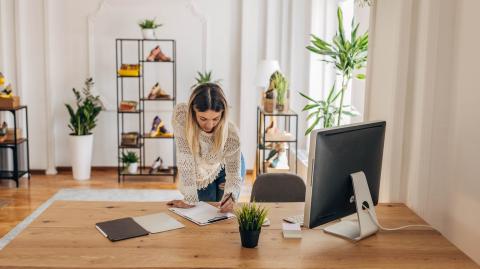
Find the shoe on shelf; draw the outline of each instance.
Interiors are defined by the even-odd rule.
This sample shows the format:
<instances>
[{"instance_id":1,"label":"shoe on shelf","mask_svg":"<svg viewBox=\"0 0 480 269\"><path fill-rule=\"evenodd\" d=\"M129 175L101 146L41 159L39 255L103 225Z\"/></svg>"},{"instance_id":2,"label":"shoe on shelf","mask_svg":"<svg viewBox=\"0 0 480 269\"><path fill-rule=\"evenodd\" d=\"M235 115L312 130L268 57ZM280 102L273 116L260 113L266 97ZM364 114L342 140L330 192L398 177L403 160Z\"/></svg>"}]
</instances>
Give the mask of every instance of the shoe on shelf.
<instances>
[{"instance_id":1,"label":"shoe on shelf","mask_svg":"<svg viewBox=\"0 0 480 269\"><path fill-rule=\"evenodd\" d=\"M160 99L170 99L170 95L164 90L160 87L159 83L157 82L151 89L149 93L147 98L151 100Z\"/></svg>"},{"instance_id":2,"label":"shoe on shelf","mask_svg":"<svg viewBox=\"0 0 480 269\"><path fill-rule=\"evenodd\" d=\"M158 157L153 163L149 171L150 175L151 174L155 173L159 171L165 171L169 169L163 164L163 159L160 157Z\"/></svg>"},{"instance_id":3,"label":"shoe on shelf","mask_svg":"<svg viewBox=\"0 0 480 269\"><path fill-rule=\"evenodd\" d=\"M157 116L156 115L152 123L152 127L150 133L150 137L156 137L160 135L160 129L164 124L162 120Z\"/></svg>"},{"instance_id":4,"label":"shoe on shelf","mask_svg":"<svg viewBox=\"0 0 480 269\"><path fill-rule=\"evenodd\" d=\"M148 57L147 56L147 61L151 62L156 61L156 59L158 55L161 51L160 47L158 46L156 46L156 47L152 49Z\"/></svg>"},{"instance_id":5,"label":"shoe on shelf","mask_svg":"<svg viewBox=\"0 0 480 269\"><path fill-rule=\"evenodd\" d=\"M152 49L147 59L148 62L171 62L171 58L165 55L162 51L159 45L156 46L156 47Z\"/></svg>"},{"instance_id":6,"label":"shoe on shelf","mask_svg":"<svg viewBox=\"0 0 480 269\"><path fill-rule=\"evenodd\" d=\"M171 58L167 56L162 52L160 48L159 47L160 51L157 55L156 54L155 61L167 62L171 62Z\"/></svg>"},{"instance_id":7,"label":"shoe on shelf","mask_svg":"<svg viewBox=\"0 0 480 269\"><path fill-rule=\"evenodd\" d=\"M166 128L164 122L157 116L153 119L152 128L149 135L151 136L149 137L164 137L168 138L173 137L173 133L169 132Z\"/></svg>"},{"instance_id":8,"label":"shoe on shelf","mask_svg":"<svg viewBox=\"0 0 480 269\"><path fill-rule=\"evenodd\" d=\"M2 143L7 139L8 131L8 126L6 122L2 122L4 123L0 126L0 143Z\"/></svg>"},{"instance_id":9,"label":"shoe on shelf","mask_svg":"<svg viewBox=\"0 0 480 269\"><path fill-rule=\"evenodd\" d=\"M13 93L11 85L10 84L5 87L5 88L0 91L0 98L4 98L6 99L11 98L13 97Z\"/></svg>"}]
</instances>

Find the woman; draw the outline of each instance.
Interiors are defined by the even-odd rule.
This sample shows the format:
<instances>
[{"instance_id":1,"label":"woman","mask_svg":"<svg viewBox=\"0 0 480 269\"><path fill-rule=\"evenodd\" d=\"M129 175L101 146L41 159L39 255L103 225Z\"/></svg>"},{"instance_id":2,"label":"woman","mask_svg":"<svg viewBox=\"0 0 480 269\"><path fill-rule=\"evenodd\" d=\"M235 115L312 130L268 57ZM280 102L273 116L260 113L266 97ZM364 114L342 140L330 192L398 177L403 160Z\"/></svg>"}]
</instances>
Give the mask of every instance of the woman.
<instances>
[{"instance_id":1,"label":"woman","mask_svg":"<svg viewBox=\"0 0 480 269\"><path fill-rule=\"evenodd\" d=\"M229 109L223 91L217 84L209 83L197 86L193 91L187 104L178 104L174 110L172 122L175 134L180 182L180 190L184 196L184 200L175 200L167 203L175 207L187 208L193 207L197 201L219 202L220 212L231 212L239 196L242 182L245 175L245 164L240 151L240 143L238 131L234 125L228 121Z\"/></svg>"}]
</instances>

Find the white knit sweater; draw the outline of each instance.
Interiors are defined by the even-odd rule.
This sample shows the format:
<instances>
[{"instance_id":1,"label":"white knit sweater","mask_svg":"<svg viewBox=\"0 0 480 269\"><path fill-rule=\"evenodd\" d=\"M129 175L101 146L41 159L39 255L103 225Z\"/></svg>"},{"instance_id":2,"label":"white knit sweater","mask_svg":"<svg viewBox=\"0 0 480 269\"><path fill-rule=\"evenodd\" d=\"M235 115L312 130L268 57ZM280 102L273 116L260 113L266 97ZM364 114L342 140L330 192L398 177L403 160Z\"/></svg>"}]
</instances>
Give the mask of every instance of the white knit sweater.
<instances>
[{"instance_id":1,"label":"white knit sweater","mask_svg":"<svg viewBox=\"0 0 480 269\"><path fill-rule=\"evenodd\" d=\"M240 142L237 129L232 123L228 123L228 136L223 150L219 153L215 154L210 152L213 147L213 138L212 134L201 131L199 139L200 150L198 158L194 158L187 141L185 130L188 108L187 104L181 103L175 107L172 119L172 123L175 135L177 155L177 164L180 177L180 190L188 203L193 203L198 202L198 195L197 191L206 187L215 180L222 168L225 168L226 179L224 195L233 194L233 199L238 200L242 181L241 174L241 161Z\"/></svg>"}]
</instances>

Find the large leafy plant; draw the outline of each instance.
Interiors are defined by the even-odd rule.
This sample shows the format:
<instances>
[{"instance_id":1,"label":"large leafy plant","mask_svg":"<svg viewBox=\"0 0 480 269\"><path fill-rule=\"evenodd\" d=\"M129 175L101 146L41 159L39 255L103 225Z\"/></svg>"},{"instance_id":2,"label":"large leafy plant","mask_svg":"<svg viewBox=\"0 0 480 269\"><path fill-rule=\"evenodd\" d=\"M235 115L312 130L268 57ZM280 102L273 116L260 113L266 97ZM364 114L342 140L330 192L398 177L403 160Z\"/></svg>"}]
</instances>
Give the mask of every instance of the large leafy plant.
<instances>
[{"instance_id":1,"label":"large leafy plant","mask_svg":"<svg viewBox=\"0 0 480 269\"><path fill-rule=\"evenodd\" d=\"M308 119L314 119L313 122L306 131L305 134L309 134L322 120L324 128L339 126L341 122L342 116L353 116L358 114L353 107L344 105L344 96L349 84L352 80L355 72L364 68L367 60L368 40L368 31L361 35L357 34L359 26L352 21L352 30L347 37L343 24L343 14L341 8L337 8L338 28L337 32L330 43L314 35L312 37L311 43L307 48L310 52L323 56L322 61L334 65L337 75L342 80L340 85L335 83L329 92L326 100L317 100L301 93L302 96L314 103L305 105L302 111L309 111ZM365 74L358 74L354 77L358 79L365 79Z\"/></svg>"},{"instance_id":2,"label":"large leafy plant","mask_svg":"<svg viewBox=\"0 0 480 269\"><path fill-rule=\"evenodd\" d=\"M70 116L70 118L68 126L72 132L71 135L81 136L91 134L91 132L96 126L97 118L100 112L104 108L100 100L99 101L99 96L93 96L91 92L94 82L92 78L85 79L85 86L81 93L74 88L72 89L76 99L76 110L69 104L65 104Z\"/></svg>"}]
</instances>

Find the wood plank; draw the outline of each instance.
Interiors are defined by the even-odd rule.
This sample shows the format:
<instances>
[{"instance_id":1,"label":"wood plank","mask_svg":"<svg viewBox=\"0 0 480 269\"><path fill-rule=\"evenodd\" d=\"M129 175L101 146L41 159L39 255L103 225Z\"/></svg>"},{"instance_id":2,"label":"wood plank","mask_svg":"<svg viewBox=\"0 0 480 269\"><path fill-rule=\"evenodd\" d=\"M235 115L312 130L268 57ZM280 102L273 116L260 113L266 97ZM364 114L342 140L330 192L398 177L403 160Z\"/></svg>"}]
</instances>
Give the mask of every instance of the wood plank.
<instances>
[{"instance_id":1,"label":"wood plank","mask_svg":"<svg viewBox=\"0 0 480 269\"><path fill-rule=\"evenodd\" d=\"M200 227L168 211L165 203L57 201L4 249L0 253L0 268L146 268L150 267L163 268L356 268L479 268L476 264L449 242L438 232L423 228L412 228L407 230L390 232L381 232L362 241L355 243L323 233L320 229L303 230L301 240L283 240L280 226L282 217L298 214L303 211L303 203L264 204L270 211L269 215L272 225L262 230L258 249L246 249L241 247L238 226L235 219ZM184 224L186 228L159 234L112 243L105 238L95 229L94 224L99 221L129 216L137 216L156 212L166 212ZM376 207L379 221L386 226L395 226L425 223L403 204L389 204Z\"/></svg>"}]
</instances>

